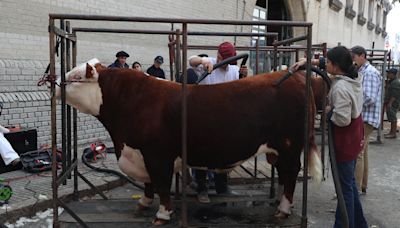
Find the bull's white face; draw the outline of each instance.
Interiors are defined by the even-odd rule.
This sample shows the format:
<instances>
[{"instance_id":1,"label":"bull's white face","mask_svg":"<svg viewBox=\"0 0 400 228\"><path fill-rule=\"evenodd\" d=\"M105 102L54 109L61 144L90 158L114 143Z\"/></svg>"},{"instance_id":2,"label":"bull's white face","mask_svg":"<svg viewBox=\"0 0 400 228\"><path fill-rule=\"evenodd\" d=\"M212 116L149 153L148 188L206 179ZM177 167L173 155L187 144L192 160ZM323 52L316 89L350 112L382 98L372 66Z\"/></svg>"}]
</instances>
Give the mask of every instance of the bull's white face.
<instances>
[{"instance_id":1,"label":"bull's white face","mask_svg":"<svg viewBox=\"0 0 400 228\"><path fill-rule=\"evenodd\" d=\"M95 67L94 68L95 64L99 63L99 59L93 59L78 66L69 71L66 75L66 102L73 107L84 113L89 114L96 116L99 115L100 109L101 104L103 103L101 90L98 83L98 79L99 75ZM59 98L61 97L61 88L56 86L56 97ZM61 81L61 78L58 78L57 83L58 85Z\"/></svg>"}]
</instances>

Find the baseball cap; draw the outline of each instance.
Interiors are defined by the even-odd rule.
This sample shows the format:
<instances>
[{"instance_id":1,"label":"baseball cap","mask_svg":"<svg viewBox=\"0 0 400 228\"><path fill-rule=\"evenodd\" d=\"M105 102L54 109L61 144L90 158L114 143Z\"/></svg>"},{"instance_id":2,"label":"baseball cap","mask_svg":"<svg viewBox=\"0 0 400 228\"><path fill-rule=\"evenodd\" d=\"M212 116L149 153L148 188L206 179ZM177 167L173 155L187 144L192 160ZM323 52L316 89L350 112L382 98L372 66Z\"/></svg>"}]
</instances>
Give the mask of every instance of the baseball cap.
<instances>
[{"instance_id":1,"label":"baseball cap","mask_svg":"<svg viewBox=\"0 0 400 228\"><path fill-rule=\"evenodd\" d=\"M162 56L159 56L155 57L154 61L159 62L157 63L163 64L164 61Z\"/></svg>"},{"instance_id":2,"label":"baseball cap","mask_svg":"<svg viewBox=\"0 0 400 228\"><path fill-rule=\"evenodd\" d=\"M395 75L397 75L398 70L394 68L391 68L386 70L387 73L391 73Z\"/></svg>"}]
</instances>

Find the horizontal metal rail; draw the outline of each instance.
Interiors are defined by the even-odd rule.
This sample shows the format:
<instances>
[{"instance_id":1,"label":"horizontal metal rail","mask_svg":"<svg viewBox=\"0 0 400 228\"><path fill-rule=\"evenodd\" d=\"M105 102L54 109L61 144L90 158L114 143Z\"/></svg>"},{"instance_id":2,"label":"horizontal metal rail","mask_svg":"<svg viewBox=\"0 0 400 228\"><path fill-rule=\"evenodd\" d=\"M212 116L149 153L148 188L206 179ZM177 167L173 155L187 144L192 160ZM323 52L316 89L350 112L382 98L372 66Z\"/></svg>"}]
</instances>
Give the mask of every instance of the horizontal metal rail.
<instances>
[{"instance_id":1,"label":"horizontal metal rail","mask_svg":"<svg viewBox=\"0 0 400 228\"><path fill-rule=\"evenodd\" d=\"M76 14L49 14L49 19L57 19L80 20L108 21L129 22L145 22L168 23L179 23L202 24L209 24L232 25L252 25L283 26L306 27L312 27L312 22L294 21L281 21L277 20L259 21L230 20L202 19L195 19L173 18L156 18L140 17L118 16L92 15Z\"/></svg>"}]
</instances>

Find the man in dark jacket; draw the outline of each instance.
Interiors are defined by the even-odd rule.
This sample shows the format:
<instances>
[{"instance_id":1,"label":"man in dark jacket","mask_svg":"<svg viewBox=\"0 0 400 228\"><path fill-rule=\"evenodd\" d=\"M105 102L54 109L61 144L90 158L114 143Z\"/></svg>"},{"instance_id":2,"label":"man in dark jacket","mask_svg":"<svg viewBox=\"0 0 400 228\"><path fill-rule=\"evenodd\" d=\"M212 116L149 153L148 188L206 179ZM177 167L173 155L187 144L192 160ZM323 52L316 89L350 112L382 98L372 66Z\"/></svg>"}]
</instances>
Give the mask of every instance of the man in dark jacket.
<instances>
[{"instance_id":1,"label":"man in dark jacket","mask_svg":"<svg viewBox=\"0 0 400 228\"><path fill-rule=\"evenodd\" d=\"M397 137L396 132L397 134L397 120L396 113L398 112L400 105L400 81L397 77L397 69L393 68L386 70L388 81L387 86L387 90L385 94L384 103L384 107L386 107L387 118L388 120L391 124L391 128L389 133L384 135L386 139L387 138L395 138Z\"/></svg>"},{"instance_id":2,"label":"man in dark jacket","mask_svg":"<svg viewBox=\"0 0 400 228\"><path fill-rule=\"evenodd\" d=\"M129 54L123 51L120 51L116 53L117 60L116 58L115 62L108 66L108 68L129 68L129 66L126 62L126 60L129 56Z\"/></svg>"},{"instance_id":3,"label":"man in dark jacket","mask_svg":"<svg viewBox=\"0 0 400 228\"><path fill-rule=\"evenodd\" d=\"M154 60L154 64L150 67L146 71L149 75L154 76L156 77L165 79L165 74L163 70L163 69L160 68L164 61L162 56L157 56Z\"/></svg>"}]
</instances>

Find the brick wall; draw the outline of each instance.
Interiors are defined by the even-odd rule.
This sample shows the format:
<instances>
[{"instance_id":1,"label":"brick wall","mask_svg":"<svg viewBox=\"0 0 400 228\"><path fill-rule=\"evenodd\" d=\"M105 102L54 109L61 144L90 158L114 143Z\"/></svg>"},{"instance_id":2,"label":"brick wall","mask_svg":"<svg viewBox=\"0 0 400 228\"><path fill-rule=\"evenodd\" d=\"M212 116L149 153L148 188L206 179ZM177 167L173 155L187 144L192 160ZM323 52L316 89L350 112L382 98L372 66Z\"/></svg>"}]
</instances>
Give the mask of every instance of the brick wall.
<instances>
[{"instance_id":1,"label":"brick wall","mask_svg":"<svg viewBox=\"0 0 400 228\"><path fill-rule=\"evenodd\" d=\"M173 17L223 19L241 19L244 10L245 20L249 20L256 0L247 0L245 4L241 1L223 0L185 1L163 0L134 1L126 0L113 1L105 0L28 0L24 1L0 0L0 101L4 103L3 113L0 119L0 124L4 126L21 125L21 127L36 128L38 132L38 145L51 143L50 120L50 98L46 86L38 87L37 82L45 70L49 61L48 22L48 13L93 14L131 16L160 17ZM114 61L115 53L120 50L126 50L131 56L128 60L129 65L136 61L141 62L144 69L151 65L156 55L163 55L166 63L163 67L168 75L168 62L167 36L147 35L109 34L90 34L78 33L78 63L94 57L105 63L110 63ZM110 142L109 136L98 120L91 116L78 113L78 130L80 146L98 139ZM170 30L172 25L166 24L160 25L148 24L89 22L70 21L73 27L138 28ZM241 27L233 26L198 25L189 27L189 30L214 31L240 31ZM233 41L233 37L193 37L188 41L193 44L217 44L225 40ZM238 44L248 44L248 39L238 38ZM61 125L58 114L58 121L57 128L59 134ZM215 55L215 51L208 51L209 55ZM198 53L194 51L188 54L190 55ZM175 29L179 28L179 25L175 25Z\"/></svg>"}]
</instances>

